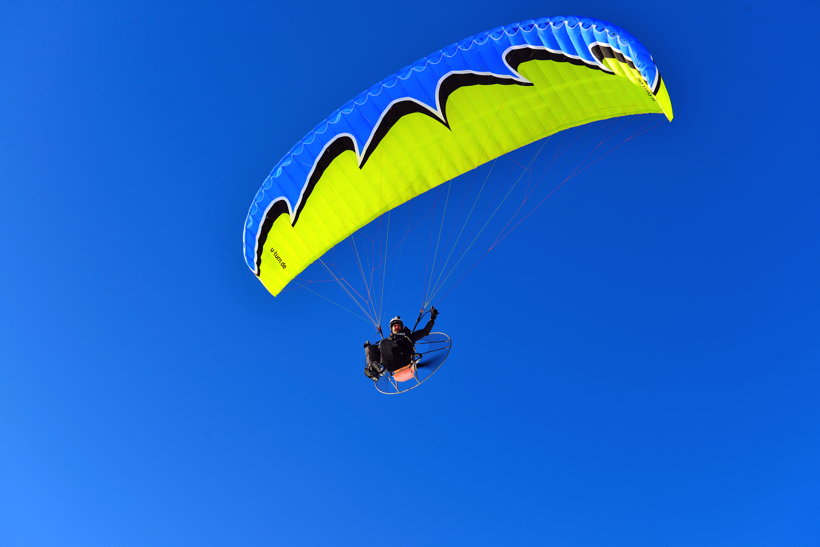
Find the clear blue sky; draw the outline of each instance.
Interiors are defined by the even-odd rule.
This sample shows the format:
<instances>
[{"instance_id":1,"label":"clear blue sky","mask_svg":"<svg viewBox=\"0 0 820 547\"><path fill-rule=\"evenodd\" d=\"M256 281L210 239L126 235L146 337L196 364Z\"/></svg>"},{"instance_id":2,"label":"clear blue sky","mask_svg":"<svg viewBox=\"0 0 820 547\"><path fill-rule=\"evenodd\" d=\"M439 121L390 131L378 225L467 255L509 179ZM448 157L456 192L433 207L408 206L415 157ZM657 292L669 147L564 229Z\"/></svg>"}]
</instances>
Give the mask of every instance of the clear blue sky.
<instances>
[{"instance_id":1,"label":"clear blue sky","mask_svg":"<svg viewBox=\"0 0 820 547\"><path fill-rule=\"evenodd\" d=\"M820 545L820 407L820 193L816 176L818 105L815 2L516 2L322 3L172 2L11 2L0 7L0 235L3 279L0 301L0 546L538 545L609 546L776 545ZM243 263L241 239L244 216L257 188L277 160L318 121L370 84L436 49L482 30L528 18L563 14L596 17L626 28L651 50L668 84L677 119L635 139L557 192L441 301L440 327L454 336L455 348L443 371L421 389L402 397L380 397L362 374L362 341L373 334L366 324L301 290L272 298ZM515 264L513 276L496 265Z\"/></svg>"}]
</instances>

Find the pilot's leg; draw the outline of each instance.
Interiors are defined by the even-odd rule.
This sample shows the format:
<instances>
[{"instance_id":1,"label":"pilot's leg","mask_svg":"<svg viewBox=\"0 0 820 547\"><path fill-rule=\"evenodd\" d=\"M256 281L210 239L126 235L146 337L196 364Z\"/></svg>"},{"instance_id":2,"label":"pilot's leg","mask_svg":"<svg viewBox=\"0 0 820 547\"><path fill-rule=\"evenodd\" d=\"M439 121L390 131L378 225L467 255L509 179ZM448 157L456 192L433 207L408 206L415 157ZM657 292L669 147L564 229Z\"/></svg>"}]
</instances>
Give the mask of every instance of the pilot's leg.
<instances>
[{"instance_id":1,"label":"pilot's leg","mask_svg":"<svg viewBox=\"0 0 820 547\"><path fill-rule=\"evenodd\" d=\"M369 365L371 363L379 363L381 360L381 353L379 347L368 342L365 345L365 351L366 365Z\"/></svg>"},{"instance_id":2,"label":"pilot's leg","mask_svg":"<svg viewBox=\"0 0 820 547\"><path fill-rule=\"evenodd\" d=\"M368 377L375 381L378 380L384 371L383 367L380 363L380 353L379 348L366 342L364 346L365 348L365 365L364 374Z\"/></svg>"},{"instance_id":3,"label":"pilot's leg","mask_svg":"<svg viewBox=\"0 0 820 547\"><path fill-rule=\"evenodd\" d=\"M379 343L379 348L381 355L381 362L387 370L392 371L396 369L393 366L394 356L393 352L394 342L388 339L384 339Z\"/></svg>"}]
</instances>

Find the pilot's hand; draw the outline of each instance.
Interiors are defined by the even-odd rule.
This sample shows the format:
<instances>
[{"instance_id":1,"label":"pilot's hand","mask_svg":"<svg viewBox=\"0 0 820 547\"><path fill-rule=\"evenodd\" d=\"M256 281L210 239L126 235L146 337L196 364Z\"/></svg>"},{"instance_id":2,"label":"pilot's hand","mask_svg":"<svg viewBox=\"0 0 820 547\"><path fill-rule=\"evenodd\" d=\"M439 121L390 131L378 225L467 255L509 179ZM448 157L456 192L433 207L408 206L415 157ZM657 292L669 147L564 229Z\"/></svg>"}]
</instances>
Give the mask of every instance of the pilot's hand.
<instances>
[{"instance_id":1,"label":"pilot's hand","mask_svg":"<svg viewBox=\"0 0 820 547\"><path fill-rule=\"evenodd\" d=\"M436 320L439 314L439 312L436 308L431 306L430 311L430 316L432 320Z\"/></svg>"}]
</instances>

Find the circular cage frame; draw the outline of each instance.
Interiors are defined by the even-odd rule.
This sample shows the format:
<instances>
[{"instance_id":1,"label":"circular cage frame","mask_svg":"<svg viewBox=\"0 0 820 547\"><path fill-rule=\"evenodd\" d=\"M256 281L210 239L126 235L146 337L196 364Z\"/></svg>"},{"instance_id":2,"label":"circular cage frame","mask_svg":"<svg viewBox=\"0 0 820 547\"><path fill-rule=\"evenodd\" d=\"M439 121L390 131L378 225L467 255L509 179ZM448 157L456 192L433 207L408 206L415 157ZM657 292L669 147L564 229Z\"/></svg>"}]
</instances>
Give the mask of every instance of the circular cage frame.
<instances>
[{"instance_id":1,"label":"circular cage frame","mask_svg":"<svg viewBox=\"0 0 820 547\"><path fill-rule=\"evenodd\" d=\"M452 347L452 340L448 335L442 332L434 332L415 343L416 351L409 366L413 374L412 378L404 381L398 381L393 377L394 372L385 371L374 383L376 390L385 395L395 395L408 392L424 383L438 371L446 360Z\"/></svg>"}]
</instances>

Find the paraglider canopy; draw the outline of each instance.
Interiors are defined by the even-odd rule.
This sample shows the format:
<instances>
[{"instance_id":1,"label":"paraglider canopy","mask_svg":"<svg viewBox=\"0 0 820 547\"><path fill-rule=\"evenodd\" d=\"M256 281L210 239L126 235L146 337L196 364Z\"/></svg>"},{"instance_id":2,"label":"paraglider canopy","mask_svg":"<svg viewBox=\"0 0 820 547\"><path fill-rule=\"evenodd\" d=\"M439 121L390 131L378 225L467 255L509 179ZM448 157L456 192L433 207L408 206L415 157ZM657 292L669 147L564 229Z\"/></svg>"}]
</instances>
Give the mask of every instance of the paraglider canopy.
<instances>
[{"instance_id":1,"label":"paraglider canopy","mask_svg":"<svg viewBox=\"0 0 820 547\"><path fill-rule=\"evenodd\" d=\"M562 130L609 118L646 113L662 114L671 120L673 115L669 95L649 52L626 31L604 21L575 17L550 17L499 27L458 42L408 66L376 84L322 121L280 160L263 183L250 208L244 230L245 262L270 292L276 296L293 278L337 243L376 218L416 196L504 154Z\"/></svg>"}]
</instances>

